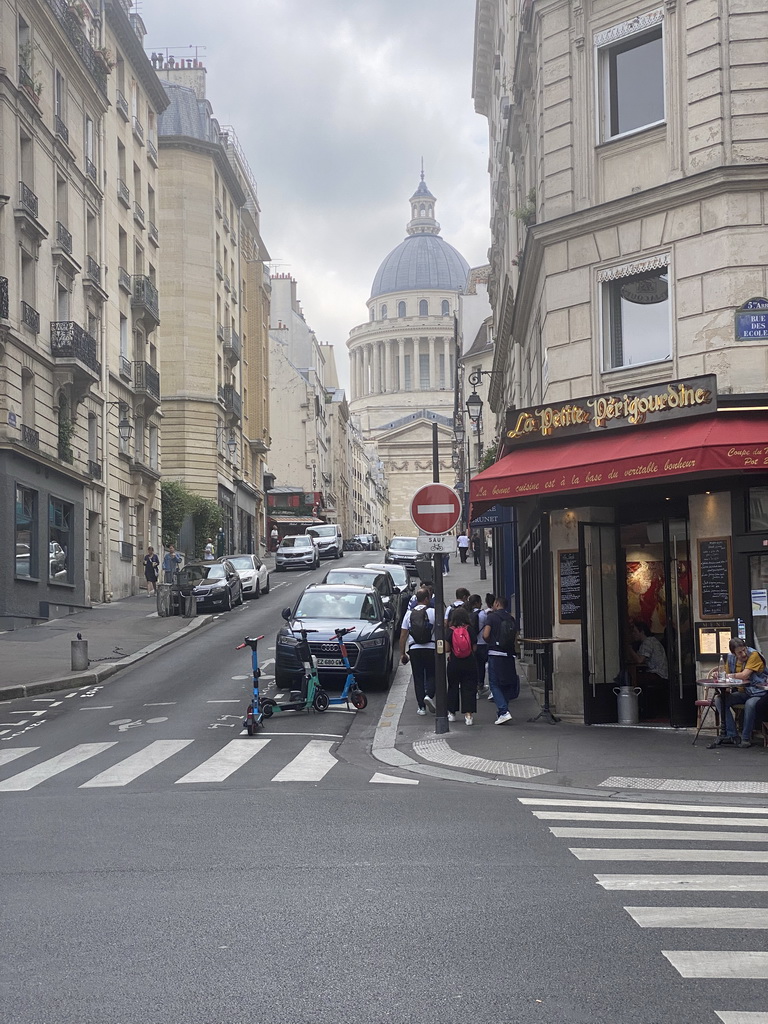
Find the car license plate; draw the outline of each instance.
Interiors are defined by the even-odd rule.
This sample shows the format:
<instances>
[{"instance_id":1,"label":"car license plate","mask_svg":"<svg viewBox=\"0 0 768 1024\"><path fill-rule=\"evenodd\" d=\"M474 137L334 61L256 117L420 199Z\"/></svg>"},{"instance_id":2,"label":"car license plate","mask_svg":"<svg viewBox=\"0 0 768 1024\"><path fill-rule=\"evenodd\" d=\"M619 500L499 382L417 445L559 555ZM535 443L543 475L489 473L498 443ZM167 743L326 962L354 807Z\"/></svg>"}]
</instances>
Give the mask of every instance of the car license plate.
<instances>
[{"instance_id":1,"label":"car license plate","mask_svg":"<svg viewBox=\"0 0 768 1024\"><path fill-rule=\"evenodd\" d=\"M201 602L204 600L204 596L202 595L197 595L196 598L197 602Z\"/></svg>"},{"instance_id":2,"label":"car license plate","mask_svg":"<svg viewBox=\"0 0 768 1024\"><path fill-rule=\"evenodd\" d=\"M340 667L343 663L341 659L329 658L317 658L316 663L318 667Z\"/></svg>"}]
</instances>

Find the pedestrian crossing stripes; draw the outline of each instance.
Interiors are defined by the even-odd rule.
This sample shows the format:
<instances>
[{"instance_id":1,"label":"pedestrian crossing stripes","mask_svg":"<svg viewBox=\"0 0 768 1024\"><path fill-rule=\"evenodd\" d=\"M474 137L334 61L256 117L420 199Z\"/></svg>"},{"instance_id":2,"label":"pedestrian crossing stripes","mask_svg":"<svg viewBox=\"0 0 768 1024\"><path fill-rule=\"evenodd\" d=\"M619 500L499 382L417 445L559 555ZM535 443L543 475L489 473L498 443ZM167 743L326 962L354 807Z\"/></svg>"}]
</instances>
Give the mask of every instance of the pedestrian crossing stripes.
<instances>
[{"instance_id":1,"label":"pedestrian crossing stripes","mask_svg":"<svg viewBox=\"0 0 768 1024\"><path fill-rule=\"evenodd\" d=\"M112 789L126 787L188 748L192 747L195 741L185 740L156 740L120 759L77 785L77 789ZM0 781L0 792L27 792L54 781L68 771L107 752L118 753L126 745L112 741L99 743L83 743L43 760ZM276 737L251 738L231 740L195 767L173 780L177 784L221 784L258 757ZM340 763L331 751L337 739L310 740L270 778L270 782L320 782ZM39 746L0 749L0 768L25 757L29 758L39 751ZM418 781L375 772L368 782L418 785ZM276 744L281 753L286 748Z\"/></svg>"},{"instance_id":2,"label":"pedestrian crossing stripes","mask_svg":"<svg viewBox=\"0 0 768 1024\"><path fill-rule=\"evenodd\" d=\"M605 893L653 894L658 902L648 906L629 905L622 907L639 928L669 936L658 944L667 948L676 931L696 930L705 949L659 948L659 952L682 979L715 979L721 983L713 989L713 1018L724 1024L768 1024L768 1011L739 1010L738 1003L762 1002L762 989L750 987L750 983L768 980L768 953L760 951L766 945L765 936L755 936L748 942L754 949L730 948L726 933L768 932L768 901L761 894L768 892L768 873L749 867L768 864L768 830L768 807L735 807L724 805L678 804L526 797L518 799L539 820L546 823L553 838L595 840L605 845L571 846L568 851L583 864L615 862L626 870L615 873L595 872L594 881ZM651 828L626 827L627 822L655 826ZM717 1008L732 1001L735 1007ZM707 943L706 932L712 931L712 939Z\"/></svg>"}]
</instances>

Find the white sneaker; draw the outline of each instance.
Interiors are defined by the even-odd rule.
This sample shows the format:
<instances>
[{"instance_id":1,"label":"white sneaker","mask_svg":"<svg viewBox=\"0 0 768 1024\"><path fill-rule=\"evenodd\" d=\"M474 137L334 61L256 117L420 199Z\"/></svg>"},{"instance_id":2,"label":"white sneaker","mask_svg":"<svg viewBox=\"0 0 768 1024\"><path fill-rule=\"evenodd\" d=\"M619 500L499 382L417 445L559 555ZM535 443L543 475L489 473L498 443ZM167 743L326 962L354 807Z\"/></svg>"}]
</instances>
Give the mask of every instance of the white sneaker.
<instances>
[{"instance_id":1,"label":"white sneaker","mask_svg":"<svg viewBox=\"0 0 768 1024\"><path fill-rule=\"evenodd\" d=\"M486 699L489 701L492 701L493 699L493 695L490 691Z\"/></svg>"},{"instance_id":2,"label":"white sneaker","mask_svg":"<svg viewBox=\"0 0 768 1024\"><path fill-rule=\"evenodd\" d=\"M426 709L424 708L418 708L417 711L417 715L421 716L425 716L426 714Z\"/></svg>"},{"instance_id":3,"label":"white sneaker","mask_svg":"<svg viewBox=\"0 0 768 1024\"><path fill-rule=\"evenodd\" d=\"M448 712L447 718L448 722L455 722L456 720L456 716L453 712Z\"/></svg>"},{"instance_id":4,"label":"white sneaker","mask_svg":"<svg viewBox=\"0 0 768 1024\"><path fill-rule=\"evenodd\" d=\"M465 725L468 726L472 726L473 724L473 715L468 713L464 715L465 719Z\"/></svg>"},{"instance_id":5,"label":"white sneaker","mask_svg":"<svg viewBox=\"0 0 768 1024\"><path fill-rule=\"evenodd\" d=\"M502 715L499 715L495 721L494 725L500 725L508 722L512 720L512 716L508 711Z\"/></svg>"},{"instance_id":6,"label":"white sneaker","mask_svg":"<svg viewBox=\"0 0 768 1024\"><path fill-rule=\"evenodd\" d=\"M436 710L434 699L433 697L427 695L424 699L424 703L426 707L430 712L434 714Z\"/></svg>"}]
</instances>

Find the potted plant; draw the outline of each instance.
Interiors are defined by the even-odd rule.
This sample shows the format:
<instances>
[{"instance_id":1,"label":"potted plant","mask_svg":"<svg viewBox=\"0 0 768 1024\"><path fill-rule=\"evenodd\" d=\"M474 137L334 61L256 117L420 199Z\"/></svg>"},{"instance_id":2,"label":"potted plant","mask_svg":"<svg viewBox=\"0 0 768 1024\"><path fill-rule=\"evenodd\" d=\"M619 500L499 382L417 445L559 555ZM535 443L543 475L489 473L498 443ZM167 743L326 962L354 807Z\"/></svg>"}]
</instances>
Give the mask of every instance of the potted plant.
<instances>
[{"instance_id":1,"label":"potted plant","mask_svg":"<svg viewBox=\"0 0 768 1024\"><path fill-rule=\"evenodd\" d=\"M72 446L72 441L75 434L75 423L65 415L59 417L58 430L58 455L61 460L72 464L74 460L74 454Z\"/></svg>"},{"instance_id":2,"label":"potted plant","mask_svg":"<svg viewBox=\"0 0 768 1024\"><path fill-rule=\"evenodd\" d=\"M531 188L526 197L526 201L524 205L517 208L514 212L515 218L519 220L527 227L536 222L536 195L535 188Z\"/></svg>"},{"instance_id":3,"label":"potted plant","mask_svg":"<svg viewBox=\"0 0 768 1024\"><path fill-rule=\"evenodd\" d=\"M19 47L19 67L24 72L21 83L32 99L37 103L42 92L42 82L40 81L41 75L40 71L35 71L33 65L33 56L34 50L33 43L30 41Z\"/></svg>"},{"instance_id":4,"label":"potted plant","mask_svg":"<svg viewBox=\"0 0 768 1024\"><path fill-rule=\"evenodd\" d=\"M109 74L115 66L115 58L111 51L105 46L100 48L99 48L94 51L98 58L100 59Z\"/></svg>"}]
</instances>

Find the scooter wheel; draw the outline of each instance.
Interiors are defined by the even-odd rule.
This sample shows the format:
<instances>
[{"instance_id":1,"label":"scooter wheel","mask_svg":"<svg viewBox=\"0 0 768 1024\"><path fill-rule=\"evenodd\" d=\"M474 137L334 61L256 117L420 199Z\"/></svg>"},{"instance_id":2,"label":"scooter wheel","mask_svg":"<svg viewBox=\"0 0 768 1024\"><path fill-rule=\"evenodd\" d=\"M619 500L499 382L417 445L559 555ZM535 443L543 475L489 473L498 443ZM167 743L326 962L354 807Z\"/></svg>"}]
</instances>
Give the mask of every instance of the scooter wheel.
<instances>
[{"instance_id":1,"label":"scooter wheel","mask_svg":"<svg viewBox=\"0 0 768 1024\"><path fill-rule=\"evenodd\" d=\"M313 704L313 708L319 712L323 712L327 710L330 702L327 693L324 691L320 690L315 693Z\"/></svg>"},{"instance_id":2,"label":"scooter wheel","mask_svg":"<svg viewBox=\"0 0 768 1024\"><path fill-rule=\"evenodd\" d=\"M246 724L246 730L248 735L251 736L256 733L257 727L253 717L248 717Z\"/></svg>"},{"instance_id":3,"label":"scooter wheel","mask_svg":"<svg viewBox=\"0 0 768 1024\"><path fill-rule=\"evenodd\" d=\"M271 718L273 713L273 703L269 701L264 701L261 705L261 712L264 719Z\"/></svg>"},{"instance_id":4,"label":"scooter wheel","mask_svg":"<svg viewBox=\"0 0 768 1024\"><path fill-rule=\"evenodd\" d=\"M357 710L362 710L366 708L368 703L367 696L361 691L355 691L350 696L350 701Z\"/></svg>"}]
</instances>

